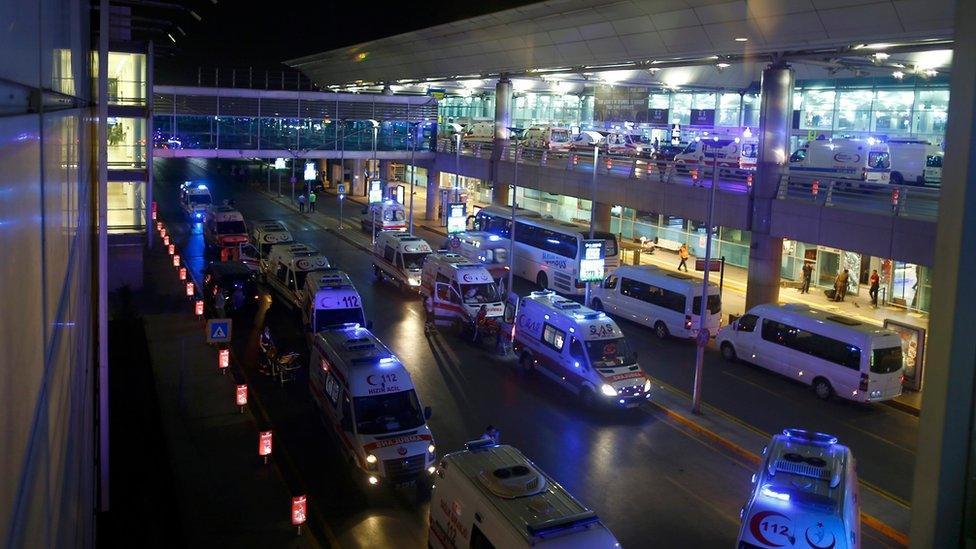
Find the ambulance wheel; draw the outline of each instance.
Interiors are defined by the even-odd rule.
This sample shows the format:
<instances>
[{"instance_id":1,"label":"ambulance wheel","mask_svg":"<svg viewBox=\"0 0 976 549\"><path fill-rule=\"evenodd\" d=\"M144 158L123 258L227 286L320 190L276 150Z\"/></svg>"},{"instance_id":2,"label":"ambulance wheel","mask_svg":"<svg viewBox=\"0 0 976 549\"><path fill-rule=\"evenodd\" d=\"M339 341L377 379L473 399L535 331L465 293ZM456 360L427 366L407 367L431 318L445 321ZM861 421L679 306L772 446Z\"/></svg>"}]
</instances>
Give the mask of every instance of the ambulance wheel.
<instances>
[{"instance_id":1,"label":"ambulance wheel","mask_svg":"<svg viewBox=\"0 0 976 549\"><path fill-rule=\"evenodd\" d=\"M662 340L667 339L670 335L669 331L666 324L661 321L657 321L654 325L654 332L657 337Z\"/></svg>"},{"instance_id":2,"label":"ambulance wheel","mask_svg":"<svg viewBox=\"0 0 976 549\"><path fill-rule=\"evenodd\" d=\"M548 279L546 273L541 271L537 274L536 281L537 286L542 290L548 289Z\"/></svg>"},{"instance_id":3,"label":"ambulance wheel","mask_svg":"<svg viewBox=\"0 0 976 549\"><path fill-rule=\"evenodd\" d=\"M591 307L595 310L598 311L602 311L604 310L602 302L599 298L594 298L591 303Z\"/></svg>"},{"instance_id":4,"label":"ambulance wheel","mask_svg":"<svg viewBox=\"0 0 976 549\"><path fill-rule=\"evenodd\" d=\"M816 395L823 400L829 400L834 392L829 381L822 377L818 377L813 382L813 388Z\"/></svg>"},{"instance_id":5,"label":"ambulance wheel","mask_svg":"<svg viewBox=\"0 0 976 549\"><path fill-rule=\"evenodd\" d=\"M596 403L596 398L594 393L591 389L584 387L579 394L579 399L581 406L585 409L590 410L594 408Z\"/></svg>"},{"instance_id":6,"label":"ambulance wheel","mask_svg":"<svg viewBox=\"0 0 976 549\"><path fill-rule=\"evenodd\" d=\"M519 361L521 369L524 373L528 373L534 371L535 367L533 357L528 353L523 353Z\"/></svg>"},{"instance_id":7,"label":"ambulance wheel","mask_svg":"<svg viewBox=\"0 0 976 549\"><path fill-rule=\"evenodd\" d=\"M721 353L724 359L729 362L735 362L737 359L737 355L735 350L732 344L728 342L724 342L721 346Z\"/></svg>"}]
</instances>

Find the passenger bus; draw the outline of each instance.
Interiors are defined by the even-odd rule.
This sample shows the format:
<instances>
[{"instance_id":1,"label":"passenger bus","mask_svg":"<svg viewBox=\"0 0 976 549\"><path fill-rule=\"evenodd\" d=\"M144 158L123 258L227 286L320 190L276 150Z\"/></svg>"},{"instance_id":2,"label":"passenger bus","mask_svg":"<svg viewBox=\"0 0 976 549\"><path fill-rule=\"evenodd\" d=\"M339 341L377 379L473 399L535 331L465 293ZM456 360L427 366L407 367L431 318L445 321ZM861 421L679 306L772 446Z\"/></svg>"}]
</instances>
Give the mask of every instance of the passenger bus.
<instances>
[{"instance_id":1,"label":"passenger bus","mask_svg":"<svg viewBox=\"0 0 976 549\"><path fill-rule=\"evenodd\" d=\"M565 295L583 295L586 284L579 280L583 241L589 238L589 229L581 225L543 218L536 213L517 209L515 224L515 242L512 266L515 275L536 283L542 289L552 289ZM497 235L502 240L497 244L507 246L511 233L512 217L510 208L489 206L480 210L474 217L473 223L474 229ZM614 234L596 230L593 238L604 240L605 268L608 273L620 265L618 245Z\"/></svg>"}]
</instances>

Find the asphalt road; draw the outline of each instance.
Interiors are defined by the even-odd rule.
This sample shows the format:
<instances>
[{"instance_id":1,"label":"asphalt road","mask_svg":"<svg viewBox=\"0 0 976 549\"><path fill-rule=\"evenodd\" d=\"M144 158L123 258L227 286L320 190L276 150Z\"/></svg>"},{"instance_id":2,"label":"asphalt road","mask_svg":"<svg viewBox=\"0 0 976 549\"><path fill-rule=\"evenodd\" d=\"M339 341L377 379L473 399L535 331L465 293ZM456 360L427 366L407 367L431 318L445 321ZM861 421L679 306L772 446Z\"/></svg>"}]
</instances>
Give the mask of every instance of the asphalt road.
<instances>
[{"instance_id":1,"label":"asphalt road","mask_svg":"<svg viewBox=\"0 0 976 549\"><path fill-rule=\"evenodd\" d=\"M430 422L440 454L461 448L464 442L477 437L490 422L500 429L502 440L519 448L583 502L594 508L625 546L646 546L650 538L675 546L700 547L732 546L739 526L738 512L748 492L752 467L645 407L625 413L589 414L580 410L573 398L539 377L519 374L511 363L448 334L424 337L422 307L418 298L373 279L371 263L365 252L325 230L322 225L251 190L236 187L216 172L214 160L165 160L156 164L156 194L162 216L177 221L176 187L183 179L210 179L217 199L233 196L246 219L281 219L298 241L316 245L337 266L349 273L364 299L375 333L399 355L410 371L422 402L434 409ZM389 490L369 489L337 453L337 444L315 416L303 378L283 388L257 373L257 332L268 310L278 346L307 354L299 314L268 298L254 317L235 325L235 353L276 430L276 443L285 445L284 469L308 488L310 498L343 546L422 546L426 538L427 496L424 487ZM758 431L773 432L788 426L831 432L854 449L862 478L899 498L909 498L918 419L888 407L819 401L809 389L745 364L726 364L713 348L706 355L705 401ZM682 391L690 391L694 350L693 343L657 340L648 329L622 321L621 325L651 376ZM202 239L199 226L170 223L191 268L202 268ZM874 532L864 529L865 546L885 545ZM334 204L329 194L321 196L318 209L331 210ZM366 242L367 236L347 227L347 237ZM347 218L359 213L351 203L345 209ZM443 238L417 231L437 244ZM525 292L529 285L520 283L515 290Z\"/></svg>"}]
</instances>

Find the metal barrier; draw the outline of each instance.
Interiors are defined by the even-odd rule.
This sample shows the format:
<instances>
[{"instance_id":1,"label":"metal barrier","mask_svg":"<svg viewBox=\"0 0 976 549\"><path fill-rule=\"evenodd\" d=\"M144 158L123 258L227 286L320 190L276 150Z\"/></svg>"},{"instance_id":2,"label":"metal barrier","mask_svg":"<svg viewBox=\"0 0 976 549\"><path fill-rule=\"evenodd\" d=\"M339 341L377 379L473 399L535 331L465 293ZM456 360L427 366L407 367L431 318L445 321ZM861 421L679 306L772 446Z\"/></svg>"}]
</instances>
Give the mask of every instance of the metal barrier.
<instances>
[{"instance_id":1,"label":"metal barrier","mask_svg":"<svg viewBox=\"0 0 976 549\"><path fill-rule=\"evenodd\" d=\"M928 220L935 220L938 215L939 188L932 188L867 182L858 180L820 177L790 174L784 174L780 180L777 199L783 200L802 201L841 209L877 213Z\"/></svg>"}]
</instances>

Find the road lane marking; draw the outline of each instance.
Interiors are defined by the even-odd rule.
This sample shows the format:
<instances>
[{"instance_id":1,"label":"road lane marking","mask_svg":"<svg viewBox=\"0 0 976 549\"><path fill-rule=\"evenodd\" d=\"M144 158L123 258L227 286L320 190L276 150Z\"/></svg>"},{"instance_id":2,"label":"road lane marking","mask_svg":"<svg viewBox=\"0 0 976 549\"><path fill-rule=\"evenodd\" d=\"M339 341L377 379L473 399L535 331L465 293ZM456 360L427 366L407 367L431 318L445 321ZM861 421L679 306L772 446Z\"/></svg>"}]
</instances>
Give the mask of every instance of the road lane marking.
<instances>
[{"instance_id":1,"label":"road lane marking","mask_svg":"<svg viewBox=\"0 0 976 549\"><path fill-rule=\"evenodd\" d=\"M723 518L738 527L741 525L741 520L733 515L731 515L721 508L715 505L710 501L689 489L681 483L672 478L668 475L664 475L663 478L679 489L684 493L696 501L711 509Z\"/></svg>"}]
</instances>

